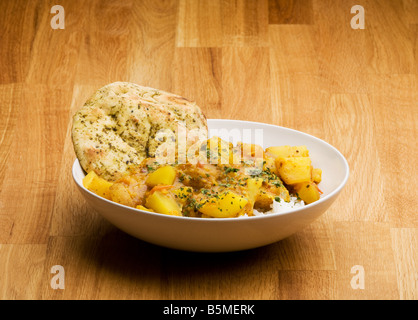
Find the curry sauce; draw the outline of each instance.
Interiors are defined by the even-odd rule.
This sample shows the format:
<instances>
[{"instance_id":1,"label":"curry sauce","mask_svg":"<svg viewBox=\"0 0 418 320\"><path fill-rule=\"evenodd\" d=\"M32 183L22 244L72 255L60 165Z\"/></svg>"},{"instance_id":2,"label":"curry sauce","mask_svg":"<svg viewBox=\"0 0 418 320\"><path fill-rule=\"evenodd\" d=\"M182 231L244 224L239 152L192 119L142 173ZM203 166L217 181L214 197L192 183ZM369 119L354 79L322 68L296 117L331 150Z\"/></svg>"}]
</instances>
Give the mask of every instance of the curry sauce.
<instances>
[{"instance_id":1,"label":"curry sauce","mask_svg":"<svg viewBox=\"0 0 418 320\"><path fill-rule=\"evenodd\" d=\"M195 163L188 162L184 163L161 164L154 158L146 158L141 164L131 168L130 172L115 182L106 185L104 191L100 189L100 183L97 176L96 182L90 177L90 185L86 187L107 198L118 203L143 210L179 216L210 218L228 218L243 215L252 216L254 210L265 212L271 210L273 201L289 201L291 194L297 194L300 190L307 203L313 202L319 199L320 191L317 187L321 175L319 170L312 167L307 149L303 146L297 147L291 147L285 146L268 148L257 154L261 147L256 145L246 145L241 143L236 146L217 138L220 146L216 151L218 157L212 158L208 148L204 150L207 157ZM207 148L207 142L201 146Z\"/></svg>"}]
</instances>

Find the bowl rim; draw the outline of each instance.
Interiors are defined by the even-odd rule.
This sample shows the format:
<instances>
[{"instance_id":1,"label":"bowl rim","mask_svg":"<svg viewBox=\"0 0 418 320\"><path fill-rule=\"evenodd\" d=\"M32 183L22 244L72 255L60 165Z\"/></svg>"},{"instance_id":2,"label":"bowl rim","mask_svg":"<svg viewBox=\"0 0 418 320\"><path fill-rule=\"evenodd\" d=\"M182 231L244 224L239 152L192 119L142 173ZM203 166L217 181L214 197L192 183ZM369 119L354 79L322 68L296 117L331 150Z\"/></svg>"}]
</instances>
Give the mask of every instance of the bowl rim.
<instances>
[{"instance_id":1,"label":"bowl rim","mask_svg":"<svg viewBox=\"0 0 418 320\"><path fill-rule=\"evenodd\" d=\"M294 129L266 123L244 120L222 119L207 119L208 122L239 122L243 124L260 125L275 128L279 128L299 134L300 134L315 140L320 143L324 144L335 152L336 152L343 162L345 169L345 175L341 183L331 192L324 197L310 204L284 212L266 214L254 216L248 216L229 218L210 218L192 217L168 215L142 210L124 205L99 196L93 192L84 187L83 183L78 181L76 174L77 166L85 173L78 159L76 158L72 166L72 178L81 190L88 193L94 197L109 204L125 209L127 209L133 213L140 213L152 216L158 217L161 219L170 219L192 221L201 221L207 223L232 222L236 223L239 221L250 221L294 214L318 206L334 197L336 195L344 188L348 180L350 172L349 166L347 160L339 150L327 142L314 136Z\"/></svg>"}]
</instances>

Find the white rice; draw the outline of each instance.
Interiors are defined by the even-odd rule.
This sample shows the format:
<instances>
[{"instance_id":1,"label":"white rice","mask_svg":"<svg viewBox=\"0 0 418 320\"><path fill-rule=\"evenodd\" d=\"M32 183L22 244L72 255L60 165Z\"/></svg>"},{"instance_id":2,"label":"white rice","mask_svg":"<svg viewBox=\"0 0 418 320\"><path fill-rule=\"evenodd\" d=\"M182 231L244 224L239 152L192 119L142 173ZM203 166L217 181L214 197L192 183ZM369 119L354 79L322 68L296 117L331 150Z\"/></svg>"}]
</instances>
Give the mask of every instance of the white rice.
<instances>
[{"instance_id":1,"label":"white rice","mask_svg":"<svg viewBox=\"0 0 418 320\"><path fill-rule=\"evenodd\" d=\"M253 212L254 216L258 216L263 215L274 213L281 213L288 212L301 207L305 206L305 204L303 200L298 200L297 197L290 196L290 200L291 201L287 202L282 199L279 201L273 201L271 210L264 212L258 211L254 209ZM238 217L248 217L247 213L244 215Z\"/></svg>"}]
</instances>

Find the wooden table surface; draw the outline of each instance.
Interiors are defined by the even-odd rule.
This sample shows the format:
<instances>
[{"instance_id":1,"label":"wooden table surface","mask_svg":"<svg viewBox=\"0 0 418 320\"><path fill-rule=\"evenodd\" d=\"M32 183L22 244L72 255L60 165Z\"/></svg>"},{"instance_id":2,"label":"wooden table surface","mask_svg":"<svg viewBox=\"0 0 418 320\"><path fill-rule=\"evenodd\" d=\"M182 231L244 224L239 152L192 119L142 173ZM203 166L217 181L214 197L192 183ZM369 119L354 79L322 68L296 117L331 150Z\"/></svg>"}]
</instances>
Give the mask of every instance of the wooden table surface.
<instances>
[{"instance_id":1,"label":"wooden table surface","mask_svg":"<svg viewBox=\"0 0 418 320\"><path fill-rule=\"evenodd\" d=\"M359 1L311 0L213 0L209 1L173 0L52 1L0 0L0 299L417 299L418 232L417 205L418 0L363 0ZM332 144L346 156L351 170L351 177L339 198L323 216L298 233L277 243L248 251L217 254L191 253L162 248L134 238L117 229L89 207L77 190L71 176L71 167L75 158L70 133L72 115L96 89L120 79L176 93L196 101L208 118L253 120L288 127L314 135ZM65 9L65 29L53 29L51 7L57 3ZM356 14L351 12L352 5L363 5L365 29L352 29L350 21ZM52 289L53 268L61 265L65 273L65 289Z\"/></svg>"}]
</instances>

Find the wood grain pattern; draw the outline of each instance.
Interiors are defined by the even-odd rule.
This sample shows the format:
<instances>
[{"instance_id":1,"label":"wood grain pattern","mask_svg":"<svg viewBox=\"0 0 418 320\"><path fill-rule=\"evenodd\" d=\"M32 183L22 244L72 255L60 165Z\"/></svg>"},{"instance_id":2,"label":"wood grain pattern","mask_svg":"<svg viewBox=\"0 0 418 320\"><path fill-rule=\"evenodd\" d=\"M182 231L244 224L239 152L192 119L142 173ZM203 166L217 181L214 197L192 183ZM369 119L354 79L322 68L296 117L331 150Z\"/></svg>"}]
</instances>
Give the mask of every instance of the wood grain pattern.
<instances>
[{"instance_id":1,"label":"wood grain pattern","mask_svg":"<svg viewBox=\"0 0 418 320\"><path fill-rule=\"evenodd\" d=\"M392 246L391 241L390 227L388 223L356 221L348 222L334 222L334 240L336 256L337 282L337 299L395 299L399 298L399 291L396 273L395 263L392 250L387 250L387 248ZM351 285L351 280L355 275L351 271L352 267L358 265L364 267L364 289L353 289Z\"/></svg>"},{"instance_id":2,"label":"wood grain pattern","mask_svg":"<svg viewBox=\"0 0 418 320\"><path fill-rule=\"evenodd\" d=\"M223 0L59 1L65 9L65 30L53 30L50 26L52 1L4 0L0 4L0 299L405 299L417 300L418 230L417 202L418 46L418 1L365 0L365 30L352 30L350 8L358 1L308 0ZM107 83L120 80L133 82L177 93L196 101L208 117L259 121L297 129L317 136L337 147L348 159L351 175L346 187L327 213L300 232L280 242L254 250L222 254L198 254L165 249L133 238L115 228L87 205L74 185L70 171L75 157L70 136L72 115L94 91ZM62 265L66 270L65 289L51 289L53 265ZM353 266L364 267L365 289L352 288Z\"/></svg>"},{"instance_id":3,"label":"wood grain pattern","mask_svg":"<svg viewBox=\"0 0 418 320\"><path fill-rule=\"evenodd\" d=\"M269 10L269 24L312 24L313 20L313 4L312 0L268 0Z\"/></svg>"},{"instance_id":4,"label":"wood grain pattern","mask_svg":"<svg viewBox=\"0 0 418 320\"><path fill-rule=\"evenodd\" d=\"M222 104L223 118L239 119L244 120L249 118L241 110L251 110L251 117L254 121L265 122L269 122L269 112L271 109L269 93L270 92L269 75L269 52L259 48L247 47L249 48L225 48L222 52ZM253 86L253 83L257 83L257 87Z\"/></svg>"},{"instance_id":5,"label":"wood grain pattern","mask_svg":"<svg viewBox=\"0 0 418 320\"><path fill-rule=\"evenodd\" d=\"M174 58L176 35L177 13L178 5L175 0L170 0L166 1L133 1L131 13L128 17L129 23L129 33L127 53L127 64L128 68L126 77L129 81L164 90L170 92L172 88L173 77L172 62Z\"/></svg>"},{"instance_id":6,"label":"wood grain pattern","mask_svg":"<svg viewBox=\"0 0 418 320\"><path fill-rule=\"evenodd\" d=\"M262 46L266 46L268 41L268 4L266 0L255 1L241 0L214 0L210 2L179 0L179 4L177 32L177 39L176 44L180 47L223 47Z\"/></svg>"},{"instance_id":7,"label":"wood grain pattern","mask_svg":"<svg viewBox=\"0 0 418 320\"><path fill-rule=\"evenodd\" d=\"M219 48L176 48L173 67L174 67L173 92L182 96L187 97L192 100L196 101L197 105L206 110L205 115L209 118L222 118L222 104L222 50Z\"/></svg>"}]
</instances>

